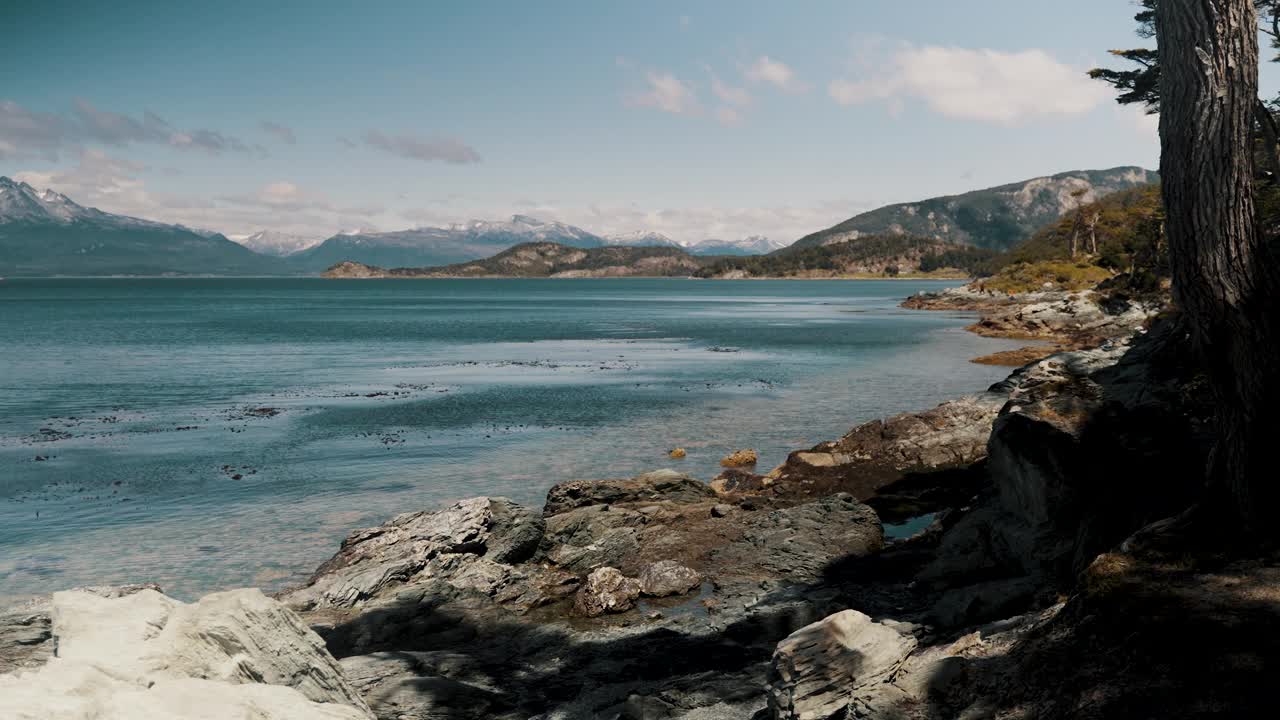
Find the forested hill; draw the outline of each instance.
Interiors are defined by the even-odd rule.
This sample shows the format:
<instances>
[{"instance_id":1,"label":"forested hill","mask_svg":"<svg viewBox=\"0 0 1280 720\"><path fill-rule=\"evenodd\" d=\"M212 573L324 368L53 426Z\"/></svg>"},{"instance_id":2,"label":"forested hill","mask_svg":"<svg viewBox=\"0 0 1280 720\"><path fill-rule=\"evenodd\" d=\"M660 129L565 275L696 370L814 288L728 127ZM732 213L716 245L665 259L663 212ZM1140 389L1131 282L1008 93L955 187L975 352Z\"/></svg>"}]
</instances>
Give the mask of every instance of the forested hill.
<instances>
[{"instance_id":1,"label":"forested hill","mask_svg":"<svg viewBox=\"0 0 1280 720\"><path fill-rule=\"evenodd\" d=\"M702 267L703 262L678 248L613 246L596 248L577 248L550 242L534 242L521 244L482 260L437 267L384 269L350 262L338 263L323 274L328 278L419 277L687 277Z\"/></svg>"},{"instance_id":2,"label":"forested hill","mask_svg":"<svg viewBox=\"0 0 1280 720\"><path fill-rule=\"evenodd\" d=\"M808 247L770 255L720 259L709 263L696 274L700 277L723 278L750 278L783 277L792 278L885 277L931 275L942 277L971 277L995 257L994 251L925 237L898 235L876 235L860 237L830 244Z\"/></svg>"},{"instance_id":3,"label":"forested hill","mask_svg":"<svg viewBox=\"0 0 1280 720\"><path fill-rule=\"evenodd\" d=\"M919 236L997 250L1008 250L1082 203L1088 203L1115 192L1158 181L1157 173L1137 167L1120 167L1115 169L1072 171L962 194L888 206L858 215L827 229L805 236L789 247L774 253L780 255L806 248L835 243L868 235L894 234Z\"/></svg>"}]
</instances>

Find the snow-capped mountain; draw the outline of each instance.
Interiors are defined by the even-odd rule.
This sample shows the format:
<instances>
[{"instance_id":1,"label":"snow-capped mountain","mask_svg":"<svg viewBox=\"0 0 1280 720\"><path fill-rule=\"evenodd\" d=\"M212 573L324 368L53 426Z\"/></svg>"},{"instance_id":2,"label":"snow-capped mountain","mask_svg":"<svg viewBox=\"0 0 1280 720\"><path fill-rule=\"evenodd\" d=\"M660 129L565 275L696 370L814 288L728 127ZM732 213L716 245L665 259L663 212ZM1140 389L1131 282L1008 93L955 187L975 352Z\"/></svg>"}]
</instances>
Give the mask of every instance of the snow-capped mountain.
<instances>
[{"instance_id":1,"label":"snow-capped mountain","mask_svg":"<svg viewBox=\"0 0 1280 720\"><path fill-rule=\"evenodd\" d=\"M262 254L283 257L315 246L323 242L324 238L297 235L269 230L263 230L246 236L230 236L232 240L254 251Z\"/></svg>"},{"instance_id":2,"label":"snow-capped mountain","mask_svg":"<svg viewBox=\"0 0 1280 720\"><path fill-rule=\"evenodd\" d=\"M288 271L276 260L260 256L216 233L108 213L79 205L66 196L49 189L43 190L0 176L0 275L219 274L274 274Z\"/></svg>"},{"instance_id":3,"label":"snow-capped mountain","mask_svg":"<svg viewBox=\"0 0 1280 720\"><path fill-rule=\"evenodd\" d=\"M392 232L365 232L335 235L316 246L293 254L288 259L301 272L320 272L340 262L349 261L386 268L439 266L487 258L515 245L527 242L553 242L581 248L601 247L607 244L602 237L577 227L554 221L544 221L524 215L515 215L504 221L486 221L478 220L441 227L424 227Z\"/></svg>"},{"instance_id":4,"label":"snow-capped mountain","mask_svg":"<svg viewBox=\"0 0 1280 720\"><path fill-rule=\"evenodd\" d=\"M604 244L603 238L580 228L555 221L544 221L525 215L514 215L507 221L493 221L473 220L467 223L452 225L447 229L474 237L502 235L521 236L524 242L547 241L570 245L593 247Z\"/></svg>"},{"instance_id":5,"label":"snow-capped mountain","mask_svg":"<svg viewBox=\"0 0 1280 720\"><path fill-rule=\"evenodd\" d=\"M704 240L686 247L687 251L695 255L763 255L786 247L786 243L781 243L762 236L750 236L739 240L731 241L715 239Z\"/></svg>"},{"instance_id":6,"label":"snow-capped mountain","mask_svg":"<svg viewBox=\"0 0 1280 720\"><path fill-rule=\"evenodd\" d=\"M635 231L631 232L606 236L604 241L610 245L627 246L650 246L683 248L681 244L661 232L651 231Z\"/></svg>"},{"instance_id":7,"label":"snow-capped mountain","mask_svg":"<svg viewBox=\"0 0 1280 720\"><path fill-rule=\"evenodd\" d=\"M132 217L112 215L93 208L86 208L74 202L66 196L51 189L38 190L25 182L19 182L6 177L0 177L0 224L21 221L66 224L78 221L112 223L122 225L145 226L157 226L161 224Z\"/></svg>"}]
</instances>

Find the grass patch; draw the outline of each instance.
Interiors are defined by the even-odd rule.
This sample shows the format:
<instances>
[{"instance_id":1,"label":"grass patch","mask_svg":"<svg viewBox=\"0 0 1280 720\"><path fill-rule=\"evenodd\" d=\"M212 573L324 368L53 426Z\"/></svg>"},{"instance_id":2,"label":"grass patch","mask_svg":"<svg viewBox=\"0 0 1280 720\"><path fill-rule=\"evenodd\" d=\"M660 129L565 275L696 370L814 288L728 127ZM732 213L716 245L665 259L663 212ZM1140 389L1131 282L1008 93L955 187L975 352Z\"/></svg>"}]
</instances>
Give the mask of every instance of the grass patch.
<instances>
[{"instance_id":1,"label":"grass patch","mask_svg":"<svg viewBox=\"0 0 1280 720\"><path fill-rule=\"evenodd\" d=\"M1014 294L1050 290L1078 291L1093 287L1113 276L1113 271L1092 264L1067 261L1048 260L1028 263L1019 263L1005 267L992 277L982 279L977 283L980 288L987 291Z\"/></svg>"}]
</instances>

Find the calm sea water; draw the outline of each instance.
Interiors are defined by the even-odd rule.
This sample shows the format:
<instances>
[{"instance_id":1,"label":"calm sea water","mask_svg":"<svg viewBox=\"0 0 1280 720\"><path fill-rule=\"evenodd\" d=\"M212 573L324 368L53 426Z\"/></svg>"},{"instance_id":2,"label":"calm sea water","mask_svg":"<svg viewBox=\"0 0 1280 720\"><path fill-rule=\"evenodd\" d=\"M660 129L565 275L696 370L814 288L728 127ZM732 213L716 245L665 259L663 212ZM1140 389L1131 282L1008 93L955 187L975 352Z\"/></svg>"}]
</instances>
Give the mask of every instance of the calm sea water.
<instances>
[{"instance_id":1,"label":"calm sea water","mask_svg":"<svg viewBox=\"0 0 1280 720\"><path fill-rule=\"evenodd\" d=\"M275 588L305 578L350 529L473 495L504 495L538 505L550 485L569 479L619 477L670 466L710 480L721 456L736 448L757 448L767 469L790 451L841 435L855 423L895 412L923 408L998 380L1005 371L969 364L967 359L1012 345L966 334L964 316L899 310L900 298L938 282L607 280L328 281L315 279L70 279L0 281L0 599L86 584L155 581L180 598L241 584ZM679 445L689 458L669 461L665 452Z\"/></svg>"}]
</instances>

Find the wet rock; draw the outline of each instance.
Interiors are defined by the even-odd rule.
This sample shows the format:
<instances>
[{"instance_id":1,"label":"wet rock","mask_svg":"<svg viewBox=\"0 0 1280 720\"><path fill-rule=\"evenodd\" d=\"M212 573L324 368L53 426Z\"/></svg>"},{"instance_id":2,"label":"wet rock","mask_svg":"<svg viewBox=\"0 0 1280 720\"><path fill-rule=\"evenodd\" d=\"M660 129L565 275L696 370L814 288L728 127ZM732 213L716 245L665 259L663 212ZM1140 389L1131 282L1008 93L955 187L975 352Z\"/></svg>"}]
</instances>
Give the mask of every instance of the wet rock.
<instances>
[{"instance_id":1,"label":"wet rock","mask_svg":"<svg viewBox=\"0 0 1280 720\"><path fill-rule=\"evenodd\" d=\"M883 682L894 673L916 646L915 637L900 628L872 621L866 614L853 610L846 610L795 631L777 646L770 666L768 691L769 705L774 717L783 720L823 720L850 706L859 692Z\"/></svg>"},{"instance_id":2,"label":"wet rock","mask_svg":"<svg viewBox=\"0 0 1280 720\"><path fill-rule=\"evenodd\" d=\"M758 462L758 456L755 450L749 449L735 451L721 459L720 464L725 467L744 467L753 466Z\"/></svg>"},{"instance_id":3,"label":"wet rock","mask_svg":"<svg viewBox=\"0 0 1280 720\"><path fill-rule=\"evenodd\" d=\"M766 476L735 468L726 468L711 481L710 485L716 493L725 496L735 496L757 494L761 492L772 484L772 479Z\"/></svg>"},{"instance_id":4,"label":"wet rock","mask_svg":"<svg viewBox=\"0 0 1280 720\"><path fill-rule=\"evenodd\" d=\"M670 470L660 470L625 480L573 481L558 484L549 490L543 512L547 517L582 507L631 502L642 502L665 501L677 503L698 502L715 496L713 491L705 484L687 475Z\"/></svg>"},{"instance_id":5,"label":"wet rock","mask_svg":"<svg viewBox=\"0 0 1280 720\"><path fill-rule=\"evenodd\" d=\"M697 571L670 560L663 560L649 565L642 571L639 580L642 594L652 597L663 597L683 594L699 587L703 579Z\"/></svg>"},{"instance_id":6,"label":"wet rock","mask_svg":"<svg viewBox=\"0 0 1280 720\"><path fill-rule=\"evenodd\" d=\"M593 571L579 590L575 598L575 608L578 613L586 617L595 617L608 613L624 612L632 608L641 591L641 585L637 579L625 577L617 568L603 567Z\"/></svg>"}]
</instances>

